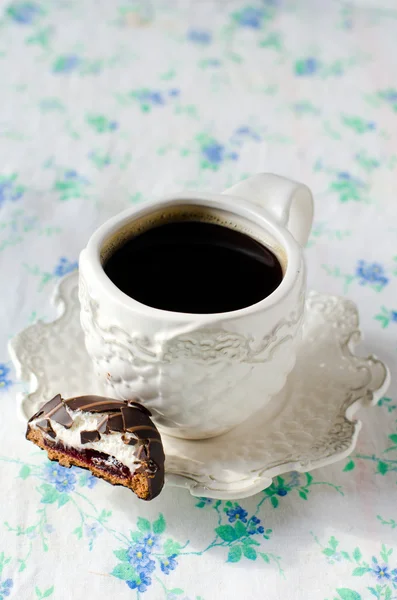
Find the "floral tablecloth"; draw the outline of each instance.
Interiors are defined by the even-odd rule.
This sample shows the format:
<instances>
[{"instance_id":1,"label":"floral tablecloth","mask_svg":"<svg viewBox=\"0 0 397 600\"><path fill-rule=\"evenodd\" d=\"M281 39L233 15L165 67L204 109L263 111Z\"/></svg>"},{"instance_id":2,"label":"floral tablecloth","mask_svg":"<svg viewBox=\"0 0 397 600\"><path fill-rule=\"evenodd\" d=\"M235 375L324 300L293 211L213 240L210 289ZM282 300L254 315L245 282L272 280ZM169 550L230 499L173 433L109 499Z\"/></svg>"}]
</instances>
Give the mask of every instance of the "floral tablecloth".
<instances>
[{"instance_id":1,"label":"floral tablecloth","mask_svg":"<svg viewBox=\"0 0 397 600\"><path fill-rule=\"evenodd\" d=\"M245 501L231 502L192 498L186 491L169 487L152 503L139 502L128 490L114 488L76 468L68 470L47 461L43 453L24 440L25 425L17 419L14 396L28 385L16 377L5 344L17 331L38 319L49 320L55 316L49 297L60 277L77 268L78 254L96 226L123 208L166 193L188 189L220 191L253 172L272 171L303 181L313 189L316 205L315 222L307 250L310 286L320 291L347 295L359 305L366 342L362 352L374 352L395 368L397 353L397 87L397 5L386 1L329 2L276 0L83 0L16 1L0 3L0 125L0 254L1 284L0 423L1 507L0 530L0 597L22 600L107 598L187 600L239 599L356 600L397 598L397 391L394 385L376 408L361 413L364 424L355 452L347 460L309 474L292 473L276 479L269 489Z\"/></svg>"}]
</instances>

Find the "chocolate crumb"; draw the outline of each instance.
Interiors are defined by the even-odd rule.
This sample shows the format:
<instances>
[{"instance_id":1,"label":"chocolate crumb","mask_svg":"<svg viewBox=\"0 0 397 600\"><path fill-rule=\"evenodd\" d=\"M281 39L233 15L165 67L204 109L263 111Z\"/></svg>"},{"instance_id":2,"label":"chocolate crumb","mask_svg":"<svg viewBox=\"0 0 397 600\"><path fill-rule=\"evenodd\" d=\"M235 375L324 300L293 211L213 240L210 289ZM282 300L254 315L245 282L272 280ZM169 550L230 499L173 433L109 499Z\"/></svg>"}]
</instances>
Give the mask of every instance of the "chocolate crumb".
<instances>
[{"instance_id":1,"label":"chocolate crumb","mask_svg":"<svg viewBox=\"0 0 397 600\"><path fill-rule=\"evenodd\" d=\"M81 443L84 444L99 441L101 438L100 433L96 430L82 430L80 434Z\"/></svg>"},{"instance_id":2,"label":"chocolate crumb","mask_svg":"<svg viewBox=\"0 0 397 600\"><path fill-rule=\"evenodd\" d=\"M37 422L37 427L49 435L50 437L55 438L56 434L52 427L51 423L48 419L44 419L41 421Z\"/></svg>"}]
</instances>

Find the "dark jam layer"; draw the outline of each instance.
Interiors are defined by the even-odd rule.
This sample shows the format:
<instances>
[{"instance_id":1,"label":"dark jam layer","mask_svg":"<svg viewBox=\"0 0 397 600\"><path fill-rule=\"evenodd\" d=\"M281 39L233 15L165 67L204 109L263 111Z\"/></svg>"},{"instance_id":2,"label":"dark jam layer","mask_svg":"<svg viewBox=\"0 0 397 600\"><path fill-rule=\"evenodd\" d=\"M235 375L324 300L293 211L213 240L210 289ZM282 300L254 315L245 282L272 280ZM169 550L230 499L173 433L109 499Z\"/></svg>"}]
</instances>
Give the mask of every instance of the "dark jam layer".
<instances>
[{"instance_id":1,"label":"dark jam layer","mask_svg":"<svg viewBox=\"0 0 397 600\"><path fill-rule=\"evenodd\" d=\"M45 445L52 449L57 450L70 457L85 463L87 467L92 466L97 468L111 475L124 479L131 479L131 473L130 469L112 456L105 453L90 449L85 449L79 450L59 444L60 443L54 444L49 443L45 440Z\"/></svg>"}]
</instances>

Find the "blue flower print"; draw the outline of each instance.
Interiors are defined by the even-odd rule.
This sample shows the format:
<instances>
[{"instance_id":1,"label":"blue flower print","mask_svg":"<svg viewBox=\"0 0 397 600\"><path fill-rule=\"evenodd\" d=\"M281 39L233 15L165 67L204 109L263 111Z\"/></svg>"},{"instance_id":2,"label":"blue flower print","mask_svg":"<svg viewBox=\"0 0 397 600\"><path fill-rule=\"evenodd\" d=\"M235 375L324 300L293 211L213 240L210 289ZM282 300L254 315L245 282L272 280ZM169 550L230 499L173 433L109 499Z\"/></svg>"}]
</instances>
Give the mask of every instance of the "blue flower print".
<instances>
[{"instance_id":1,"label":"blue flower print","mask_svg":"<svg viewBox=\"0 0 397 600\"><path fill-rule=\"evenodd\" d=\"M208 30L190 29L187 35L187 39L192 42L203 45L207 45L211 43L212 37L211 33Z\"/></svg>"},{"instance_id":2,"label":"blue flower print","mask_svg":"<svg viewBox=\"0 0 397 600\"><path fill-rule=\"evenodd\" d=\"M180 90L176 88L171 88L171 89L162 91L143 88L143 89L132 91L125 96L127 100L135 99L139 102L141 110L144 112L149 112L154 107L166 106L168 100L176 98L180 95Z\"/></svg>"},{"instance_id":3,"label":"blue flower print","mask_svg":"<svg viewBox=\"0 0 397 600\"><path fill-rule=\"evenodd\" d=\"M142 540L142 545L144 545L151 553L155 550L160 548L159 537L158 535L152 534L147 534Z\"/></svg>"},{"instance_id":4,"label":"blue flower print","mask_svg":"<svg viewBox=\"0 0 397 600\"><path fill-rule=\"evenodd\" d=\"M390 89L379 92L379 94L380 98L392 104L393 104L395 108L397 105L397 90L393 89Z\"/></svg>"},{"instance_id":5,"label":"blue flower print","mask_svg":"<svg viewBox=\"0 0 397 600\"><path fill-rule=\"evenodd\" d=\"M298 60L295 64L295 71L296 75L301 76L308 76L313 75L319 70L320 64L314 57L309 57L304 59Z\"/></svg>"},{"instance_id":6,"label":"blue flower print","mask_svg":"<svg viewBox=\"0 0 397 600\"><path fill-rule=\"evenodd\" d=\"M74 198L78 198L85 197L85 187L89 185L89 181L75 170L73 169L68 169L63 172L62 177L55 180L54 189L60 192L60 200L65 201Z\"/></svg>"},{"instance_id":7,"label":"blue flower print","mask_svg":"<svg viewBox=\"0 0 397 600\"><path fill-rule=\"evenodd\" d=\"M301 478L300 474L296 471L292 471L289 475L289 487L299 487L301 484Z\"/></svg>"},{"instance_id":8,"label":"blue flower print","mask_svg":"<svg viewBox=\"0 0 397 600\"><path fill-rule=\"evenodd\" d=\"M212 498L200 497L199 496L198 501L195 506L199 508L203 508L212 504L213 503L213 499Z\"/></svg>"},{"instance_id":9,"label":"blue flower print","mask_svg":"<svg viewBox=\"0 0 397 600\"><path fill-rule=\"evenodd\" d=\"M78 482L81 487L85 487L85 486L91 489L98 483L98 479L92 475L89 471L77 468L78 467L72 467L72 471L75 471L78 476L79 476L79 480Z\"/></svg>"},{"instance_id":10,"label":"blue flower print","mask_svg":"<svg viewBox=\"0 0 397 600\"><path fill-rule=\"evenodd\" d=\"M217 143L216 141L212 141L207 145L202 148L202 152L208 161L213 164L218 165L224 160L225 148L222 144Z\"/></svg>"},{"instance_id":11,"label":"blue flower print","mask_svg":"<svg viewBox=\"0 0 397 600\"><path fill-rule=\"evenodd\" d=\"M81 58L76 55L65 55L57 58L54 64L52 69L54 73L68 73L76 69L81 63Z\"/></svg>"},{"instance_id":12,"label":"blue flower print","mask_svg":"<svg viewBox=\"0 0 397 600\"><path fill-rule=\"evenodd\" d=\"M247 7L234 15L236 22L242 27L246 27L255 29L259 29L261 26L264 13L265 12L261 9L253 7Z\"/></svg>"},{"instance_id":13,"label":"blue flower print","mask_svg":"<svg viewBox=\"0 0 397 600\"><path fill-rule=\"evenodd\" d=\"M0 583L0 600L4 600L2 599L10 595L12 587L13 587L13 580L9 578L4 581Z\"/></svg>"},{"instance_id":14,"label":"blue flower print","mask_svg":"<svg viewBox=\"0 0 397 600\"><path fill-rule=\"evenodd\" d=\"M127 585L132 589L137 589L137 591L142 593L145 592L152 582L151 577L148 576L143 573L139 573L139 577L135 580L130 581L126 581Z\"/></svg>"},{"instance_id":15,"label":"blue flower print","mask_svg":"<svg viewBox=\"0 0 397 600\"><path fill-rule=\"evenodd\" d=\"M71 169L64 171L64 177L66 180L77 181L83 183L89 183L87 179L79 175L76 170L72 169Z\"/></svg>"},{"instance_id":16,"label":"blue flower print","mask_svg":"<svg viewBox=\"0 0 397 600\"><path fill-rule=\"evenodd\" d=\"M255 516L252 516L249 521L247 529L247 531L249 535L253 535L257 533L262 534L264 533L264 528L262 525L258 525L261 523L260 519Z\"/></svg>"},{"instance_id":17,"label":"blue flower print","mask_svg":"<svg viewBox=\"0 0 397 600\"><path fill-rule=\"evenodd\" d=\"M342 171L344 172L338 172L337 175L338 179L342 181L350 181L355 180L350 173L346 172Z\"/></svg>"},{"instance_id":18,"label":"blue flower print","mask_svg":"<svg viewBox=\"0 0 397 600\"><path fill-rule=\"evenodd\" d=\"M86 483L87 487L90 489L91 489L98 483L98 479L95 477L90 473L87 478Z\"/></svg>"},{"instance_id":19,"label":"blue flower print","mask_svg":"<svg viewBox=\"0 0 397 600\"><path fill-rule=\"evenodd\" d=\"M13 2L7 9L7 13L10 18L13 19L16 23L24 25L33 23L37 17L42 13L42 9L36 4L31 2Z\"/></svg>"},{"instance_id":20,"label":"blue flower print","mask_svg":"<svg viewBox=\"0 0 397 600\"><path fill-rule=\"evenodd\" d=\"M61 277L77 269L78 265L77 261L73 262L64 257L61 257L58 262L58 263L54 269L53 275L57 277Z\"/></svg>"},{"instance_id":21,"label":"blue flower print","mask_svg":"<svg viewBox=\"0 0 397 600\"><path fill-rule=\"evenodd\" d=\"M392 322L397 322L397 311L391 311L390 316Z\"/></svg>"},{"instance_id":22,"label":"blue flower print","mask_svg":"<svg viewBox=\"0 0 397 600\"><path fill-rule=\"evenodd\" d=\"M10 176L0 176L0 207L6 201L11 201L13 202L19 200L23 196L24 192L24 188L19 185L15 185L16 175Z\"/></svg>"},{"instance_id":23,"label":"blue flower print","mask_svg":"<svg viewBox=\"0 0 397 600\"><path fill-rule=\"evenodd\" d=\"M4 363L0 363L0 390L5 389L6 389L12 385L12 381L8 378L8 376L10 372L10 368Z\"/></svg>"},{"instance_id":24,"label":"blue flower print","mask_svg":"<svg viewBox=\"0 0 397 600\"><path fill-rule=\"evenodd\" d=\"M143 104L150 104L159 106L160 105L164 105L165 103L162 93L158 91L143 90L135 94L139 101Z\"/></svg>"},{"instance_id":25,"label":"blue flower print","mask_svg":"<svg viewBox=\"0 0 397 600\"><path fill-rule=\"evenodd\" d=\"M148 571L151 572L155 569L155 563L151 559L151 550L147 547L142 544L139 544L132 546L128 549L127 554L129 558L129 562L138 570L144 569L149 565Z\"/></svg>"},{"instance_id":26,"label":"blue flower print","mask_svg":"<svg viewBox=\"0 0 397 600\"><path fill-rule=\"evenodd\" d=\"M106 117L107 116L94 114L89 114L86 118L87 123L98 133L103 133L117 130L120 124L115 120L111 120Z\"/></svg>"},{"instance_id":27,"label":"blue flower print","mask_svg":"<svg viewBox=\"0 0 397 600\"><path fill-rule=\"evenodd\" d=\"M389 567L386 565L378 565L376 559L372 562L374 562L374 567L371 571L377 578L379 581L384 580L390 580L391 578L391 574L389 571Z\"/></svg>"},{"instance_id":28,"label":"blue flower print","mask_svg":"<svg viewBox=\"0 0 397 600\"><path fill-rule=\"evenodd\" d=\"M88 538L96 538L98 534L100 534L103 530L103 528L97 522L93 522L93 523L89 525L87 524L84 525L85 532Z\"/></svg>"},{"instance_id":29,"label":"blue flower print","mask_svg":"<svg viewBox=\"0 0 397 600\"><path fill-rule=\"evenodd\" d=\"M337 193L341 202L346 202L351 200L360 201L362 197L362 193L367 189L367 185L358 178L353 176L348 172L344 171L336 172L336 180L333 181L330 186L330 190Z\"/></svg>"},{"instance_id":30,"label":"blue flower print","mask_svg":"<svg viewBox=\"0 0 397 600\"><path fill-rule=\"evenodd\" d=\"M236 130L234 135L233 138L235 136L243 138L250 138L256 141L261 141L261 136L250 127L248 126L241 126Z\"/></svg>"},{"instance_id":31,"label":"blue flower print","mask_svg":"<svg viewBox=\"0 0 397 600\"><path fill-rule=\"evenodd\" d=\"M170 571L175 569L177 566L176 554L174 554L166 558L162 559L160 563L161 567L161 570L167 575L168 575Z\"/></svg>"},{"instance_id":32,"label":"blue flower print","mask_svg":"<svg viewBox=\"0 0 397 600\"><path fill-rule=\"evenodd\" d=\"M149 95L150 101L154 104L160 105L165 103L162 95L160 92L156 91L149 93Z\"/></svg>"},{"instance_id":33,"label":"blue flower print","mask_svg":"<svg viewBox=\"0 0 397 600\"><path fill-rule=\"evenodd\" d=\"M226 513L228 517L229 522L232 523L238 520L242 521L244 523L248 522L247 521L247 517L248 513L242 507L237 504L236 503L234 507L227 510Z\"/></svg>"},{"instance_id":34,"label":"blue flower print","mask_svg":"<svg viewBox=\"0 0 397 600\"><path fill-rule=\"evenodd\" d=\"M63 467L57 463L50 463L45 466L45 472L46 478L49 482L54 484L58 492L65 492L67 493L73 491L75 488L76 480L76 476L73 470Z\"/></svg>"},{"instance_id":35,"label":"blue flower print","mask_svg":"<svg viewBox=\"0 0 397 600\"><path fill-rule=\"evenodd\" d=\"M388 284L389 280L385 275L383 267L378 263L369 263L363 260L359 260L356 270L356 276L358 277L360 285L373 284L377 284L383 287Z\"/></svg>"}]
</instances>

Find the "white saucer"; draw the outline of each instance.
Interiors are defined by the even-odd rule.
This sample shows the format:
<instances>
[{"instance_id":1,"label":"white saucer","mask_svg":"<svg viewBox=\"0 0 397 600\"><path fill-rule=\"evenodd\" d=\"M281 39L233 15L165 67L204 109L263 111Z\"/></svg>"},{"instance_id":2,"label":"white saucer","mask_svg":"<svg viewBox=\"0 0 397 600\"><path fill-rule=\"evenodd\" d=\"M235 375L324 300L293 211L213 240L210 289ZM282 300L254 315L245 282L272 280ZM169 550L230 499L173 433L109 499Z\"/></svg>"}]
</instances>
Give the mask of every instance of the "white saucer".
<instances>
[{"instance_id":1,"label":"white saucer","mask_svg":"<svg viewBox=\"0 0 397 600\"><path fill-rule=\"evenodd\" d=\"M166 456L167 484L185 487L194 495L222 499L237 499L250 496L272 484L272 478L292 470L303 472L343 459L354 449L361 423L352 420L354 413L361 407L372 407L388 387L389 375L387 367L374 357L363 358L354 355L354 347L360 339L357 308L352 302L342 298L310 292L308 297L303 339L295 367L288 379L285 388L260 412L227 434L204 441L186 441L162 435ZM77 272L67 276L60 282L55 299L60 314L57 320L47 324L39 322L19 333L10 343L10 353L22 379L29 382L30 393L19 398L22 417L27 420L44 401L59 393L66 397L97 392L88 357L86 353L79 321L78 276Z\"/></svg>"}]
</instances>

